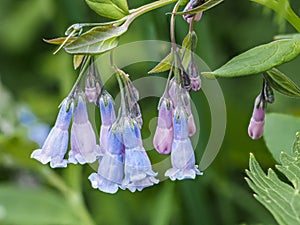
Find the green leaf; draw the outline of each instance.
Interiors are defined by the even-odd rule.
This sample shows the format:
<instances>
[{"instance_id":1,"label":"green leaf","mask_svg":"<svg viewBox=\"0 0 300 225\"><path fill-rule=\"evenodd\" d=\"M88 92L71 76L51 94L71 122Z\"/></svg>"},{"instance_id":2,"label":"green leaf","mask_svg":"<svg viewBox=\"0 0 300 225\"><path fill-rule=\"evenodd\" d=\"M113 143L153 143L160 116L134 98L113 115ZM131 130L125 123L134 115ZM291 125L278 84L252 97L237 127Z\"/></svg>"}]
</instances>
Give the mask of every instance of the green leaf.
<instances>
[{"instance_id":1,"label":"green leaf","mask_svg":"<svg viewBox=\"0 0 300 225\"><path fill-rule=\"evenodd\" d=\"M110 50L114 48L118 45L118 37L127 31L128 27L128 25L123 24L125 25L123 25L119 27L106 27L108 26L102 27L103 26L96 27L88 31L79 37L74 41L64 47L66 52L70 53L71 54L98 54L103 53Z\"/></svg>"},{"instance_id":2,"label":"green leaf","mask_svg":"<svg viewBox=\"0 0 300 225\"><path fill-rule=\"evenodd\" d=\"M266 175L256 160L253 154L250 154L249 166L249 170L245 170L248 176L246 180L248 184L255 193L254 197L268 209L272 214L279 224L290 225L295 225L300 224L300 191L299 187L300 181L300 154L299 149L300 135L298 132L297 137L294 145L293 156L289 156L284 152L281 153L281 165L276 167L289 179L293 186L280 180L276 174L271 168Z\"/></svg>"},{"instance_id":3,"label":"green leaf","mask_svg":"<svg viewBox=\"0 0 300 225\"><path fill-rule=\"evenodd\" d=\"M168 71L170 70L173 63L174 57L174 56L173 52L170 52L164 59L151 70L148 72L149 74L163 72Z\"/></svg>"},{"instance_id":4,"label":"green leaf","mask_svg":"<svg viewBox=\"0 0 300 225\"><path fill-rule=\"evenodd\" d=\"M255 47L235 57L218 69L212 72L205 72L202 74L209 78L220 77L231 77L244 76L264 72L272 68L292 60L299 55L300 51L300 39L282 39L284 40L279 40L269 43Z\"/></svg>"},{"instance_id":5,"label":"green leaf","mask_svg":"<svg viewBox=\"0 0 300 225\"><path fill-rule=\"evenodd\" d=\"M50 44L59 45L63 44L64 42L68 43L72 43L71 42L76 40L78 38L76 37L58 37L60 38L48 39L43 39L43 41Z\"/></svg>"},{"instance_id":6,"label":"green leaf","mask_svg":"<svg viewBox=\"0 0 300 225\"><path fill-rule=\"evenodd\" d=\"M183 12L178 12L175 14L181 14L179 15L186 14L193 14L210 9L224 1L225 0L210 0L201 5L191 10Z\"/></svg>"},{"instance_id":7,"label":"green leaf","mask_svg":"<svg viewBox=\"0 0 300 225\"><path fill-rule=\"evenodd\" d=\"M285 95L292 97L300 97L300 90L298 86L296 84L280 71L278 69L272 68L271 70L267 71L264 75L265 78L271 86L273 88L279 92Z\"/></svg>"},{"instance_id":8,"label":"green leaf","mask_svg":"<svg viewBox=\"0 0 300 225\"><path fill-rule=\"evenodd\" d=\"M182 43L182 47L180 51L181 55L183 56L182 59L182 65L186 70L191 60L191 54L193 54L192 52L197 44L197 36L195 32L193 31L187 34Z\"/></svg>"},{"instance_id":9,"label":"green leaf","mask_svg":"<svg viewBox=\"0 0 300 225\"><path fill-rule=\"evenodd\" d=\"M86 2L89 6L92 9L98 14L101 16L113 19L120 19L129 14L129 12L127 2L126 0L86 0Z\"/></svg>"},{"instance_id":10,"label":"green leaf","mask_svg":"<svg viewBox=\"0 0 300 225\"><path fill-rule=\"evenodd\" d=\"M290 34L276 35L274 38L274 40L287 39L300 39L300 33L293 33L295 34Z\"/></svg>"},{"instance_id":11,"label":"green leaf","mask_svg":"<svg viewBox=\"0 0 300 225\"><path fill-rule=\"evenodd\" d=\"M69 225L78 224L78 218L71 211L69 206L60 195L50 190L42 188L32 188L18 187L12 184L1 184L0 189L0 224L29 225L49 225L53 224L58 225Z\"/></svg>"},{"instance_id":12,"label":"green leaf","mask_svg":"<svg viewBox=\"0 0 300 225\"><path fill-rule=\"evenodd\" d=\"M300 128L300 118L289 115L274 113L268 113L265 120L264 135L264 139L269 150L272 154L274 158L278 163L280 159L280 153L284 150L288 151L294 139L295 134Z\"/></svg>"}]
</instances>

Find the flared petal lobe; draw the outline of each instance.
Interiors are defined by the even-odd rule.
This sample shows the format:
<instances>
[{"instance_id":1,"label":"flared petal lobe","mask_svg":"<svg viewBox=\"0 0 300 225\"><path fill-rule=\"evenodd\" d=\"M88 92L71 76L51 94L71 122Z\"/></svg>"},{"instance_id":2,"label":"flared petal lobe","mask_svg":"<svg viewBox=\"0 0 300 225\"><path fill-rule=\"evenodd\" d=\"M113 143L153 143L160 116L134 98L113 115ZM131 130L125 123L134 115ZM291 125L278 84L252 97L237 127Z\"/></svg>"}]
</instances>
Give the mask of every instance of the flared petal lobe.
<instances>
[{"instance_id":1,"label":"flared petal lobe","mask_svg":"<svg viewBox=\"0 0 300 225\"><path fill-rule=\"evenodd\" d=\"M73 103L70 103L66 97L62 103L56 122L54 126L51 130L44 143L41 149L37 149L31 154L31 158L33 158L39 161L44 164L50 163L51 168L62 168L67 167L67 162L64 158L68 148L69 135L68 131L72 116L73 110Z\"/></svg>"},{"instance_id":2,"label":"flared petal lobe","mask_svg":"<svg viewBox=\"0 0 300 225\"><path fill-rule=\"evenodd\" d=\"M188 134L188 121L187 114L183 107L176 107L174 114L174 139L172 144L171 157L171 161L172 167L166 171L165 176L168 176L171 180L194 179L196 175L201 175L202 173L198 170L198 166L195 163L195 157L193 148L190 140Z\"/></svg>"},{"instance_id":3,"label":"flared petal lobe","mask_svg":"<svg viewBox=\"0 0 300 225\"><path fill-rule=\"evenodd\" d=\"M103 157L101 161L99 159L99 165L98 172L94 173L89 176L89 180L91 181L92 187L100 190L104 192L113 194L117 192L122 183L124 176L124 147L122 142L120 130L110 130L109 135L108 144L108 148Z\"/></svg>"},{"instance_id":4,"label":"flared petal lobe","mask_svg":"<svg viewBox=\"0 0 300 225\"><path fill-rule=\"evenodd\" d=\"M141 136L139 127L136 121L131 119L126 119L124 125L124 129L123 138L125 149L125 161L124 170L125 176L122 185L124 189L127 188L132 192L137 191L135 190L141 191L143 188L151 186L160 182L155 177L157 174L152 169L151 163L145 150L142 144Z\"/></svg>"}]
</instances>

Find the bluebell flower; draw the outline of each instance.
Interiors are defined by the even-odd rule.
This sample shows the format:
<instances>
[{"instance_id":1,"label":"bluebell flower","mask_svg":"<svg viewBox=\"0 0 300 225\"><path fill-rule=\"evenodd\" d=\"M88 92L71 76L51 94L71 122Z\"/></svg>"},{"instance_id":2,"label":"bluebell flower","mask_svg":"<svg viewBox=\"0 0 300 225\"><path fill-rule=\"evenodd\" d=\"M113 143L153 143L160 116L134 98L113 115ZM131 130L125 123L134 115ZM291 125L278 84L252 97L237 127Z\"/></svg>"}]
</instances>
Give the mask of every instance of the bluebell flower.
<instances>
[{"instance_id":1,"label":"bluebell flower","mask_svg":"<svg viewBox=\"0 0 300 225\"><path fill-rule=\"evenodd\" d=\"M104 192L113 194L117 192L122 183L124 175L124 146L122 142L122 138L119 126L114 124L109 133L108 142L108 147L101 161L99 159L99 167L97 173L93 173L89 176L89 180L90 180L93 188L98 189Z\"/></svg>"},{"instance_id":2,"label":"bluebell flower","mask_svg":"<svg viewBox=\"0 0 300 225\"><path fill-rule=\"evenodd\" d=\"M70 103L68 98L63 100L56 122L54 126L51 130L43 145L41 149L37 149L31 154L31 158L33 158L39 161L44 164L47 164L49 161L52 168L67 167L67 160L63 159L67 151L68 147L69 134L68 131L70 123L72 118L73 108L73 103Z\"/></svg>"},{"instance_id":3,"label":"bluebell flower","mask_svg":"<svg viewBox=\"0 0 300 225\"><path fill-rule=\"evenodd\" d=\"M156 150L161 154L168 154L171 152L171 148L173 140L173 121L172 123L173 117L173 104L170 98L165 97L163 96L160 101L159 106L158 124L155 132L153 140L153 144Z\"/></svg>"},{"instance_id":4,"label":"bluebell flower","mask_svg":"<svg viewBox=\"0 0 300 225\"><path fill-rule=\"evenodd\" d=\"M203 174L198 170L198 166L195 163L195 157L194 152L188 133L188 119L187 114L184 108L179 106L175 109L173 122L174 130L174 139L172 144L171 157L171 161L172 167L166 171L165 176L167 176L172 180L193 179L198 175Z\"/></svg>"},{"instance_id":5,"label":"bluebell flower","mask_svg":"<svg viewBox=\"0 0 300 225\"><path fill-rule=\"evenodd\" d=\"M131 192L135 192L136 190L141 191L143 188L151 186L160 182L155 177L157 174L152 169L151 163L142 144L140 129L136 121L132 119L128 118L124 118L124 122L123 141L125 148L125 161L124 170L125 176L122 184L123 188L128 188Z\"/></svg>"},{"instance_id":6,"label":"bluebell flower","mask_svg":"<svg viewBox=\"0 0 300 225\"><path fill-rule=\"evenodd\" d=\"M96 139L94 131L91 124L88 119L88 114L86 104L82 95L78 93L78 101L74 111L74 118L71 130L71 149L69 153L69 163L75 163L73 164L81 163L79 164L91 163L95 162L100 154L100 147L96 143Z\"/></svg>"},{"instance_id":7,"label":"bluebell flower","mask_svg":"<svg viewBox=\"0 0 300 225\"><path fill-rule=\"evenodd\" d=\"M112 124L115 122L116 118L113 100L111 96L108 92L104 91L101 95L99 101L100 110L101 118L100 137L100 148L103 155L104 153L108 147L108 144L109 130Z\"/></svg>"}]
</instances>

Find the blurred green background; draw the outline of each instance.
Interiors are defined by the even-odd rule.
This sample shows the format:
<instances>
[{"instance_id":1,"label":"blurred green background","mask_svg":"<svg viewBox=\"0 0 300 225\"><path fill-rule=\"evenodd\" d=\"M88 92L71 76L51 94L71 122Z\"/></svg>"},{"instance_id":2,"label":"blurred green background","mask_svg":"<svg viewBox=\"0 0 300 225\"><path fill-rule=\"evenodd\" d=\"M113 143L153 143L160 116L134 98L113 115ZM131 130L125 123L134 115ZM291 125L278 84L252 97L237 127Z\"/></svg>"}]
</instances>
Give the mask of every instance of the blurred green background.
<instances>
[{"instance_id":1,"label":"blurred green background","mask_svg":"<svg viewBox=\"0 0 300 225\"><path fill-rule=\"evenodd\" d=\"M252 141L247 134L247 127L252 112L253 102L261 87L261 76L251 76L239 79L218 79L225 97L227 110L227 124L226 135L220 153L210 167L204 171L204 176L198 178L194 181L189 180L177 182L165 181L158 185L133 194L128 191L120 191L113 196L93 189L87 179L92 170L89 166L71 166L63 170L50 170L48 165L42 165L29 158L30 153L39 146L28 138L28 127L42 124L43 129L47 131L47 124L52 126L55 121L59 103L67 95L79 72L73 70L72 57L62 51L53 56L55 47L44 43L42 39L62 36L67 28L72 24L80 22L100 22L105 20L88 8L83 0L1 0L0 6L0 224L7 225L79 224L76 211L53 185L53 180L60 176L68 186L83 192L83 200L97 224L117 225L124 224L154 225L203 224L207 225L222 224L226 225L237 224L276 224L269 212L253 198L252 193L244 180L245 170L248 166L249 152L253 152L264 167L272 167L275 162L266 147L263 139ZM218 6L204 13L203 19L194 26L199 39L196 53L213 69L217 68L234 56L256 45L271 41L275 34L295 32L291 27L271 12L248 0L233 1L227 0ZM169 41L169 15L164 14L172 9L168 6L144 15L134 22L127 33L120 39L122 43L151 39ZM209 133L209 125L205 121L210 115L202 93L193 93L192 97L200 111L201 137L196 149L196 156L199 161ZM299 103L296 99L288 98L276 93L276 103L268 106L268 112L278 112L300 116ZM279 68L300 85L299 67L300 58ZM144 64L132 65L125 69L134 79L147 75L147 71L155 64ZM188 26L183 19L178 17L176 27L177 39L180 44L188 30ZM145 121L156 114L156 107L143 101L141 105ZM129 0L130 9L151 2L146 0L135 1ZM36 118L25 118L26 124L20 117L29 110L35 114ZM292 0L291 4L296 12L300 14L300 1ZM111 85L108 89L113 93L115 86Z\"/></svg>"}]
</instances>

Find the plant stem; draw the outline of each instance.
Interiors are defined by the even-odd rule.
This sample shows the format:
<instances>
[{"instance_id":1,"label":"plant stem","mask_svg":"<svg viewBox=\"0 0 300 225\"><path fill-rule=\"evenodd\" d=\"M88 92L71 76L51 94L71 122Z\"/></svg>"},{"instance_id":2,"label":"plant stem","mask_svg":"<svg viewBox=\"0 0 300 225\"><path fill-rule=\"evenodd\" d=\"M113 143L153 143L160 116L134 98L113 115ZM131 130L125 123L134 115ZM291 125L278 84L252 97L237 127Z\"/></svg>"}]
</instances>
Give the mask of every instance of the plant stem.
<instances>
[{"instance_id":1,"label":"plant stem","mask_svg":"<svg viewBox=\"0 0 300 225\"><path fill-rule=\"evenodd\" d=\"M125 22L129 25L133 20L142 15L150 11L154 10L158 8L160 8L166 5L171 4L179 0L159 0L140 7L136 9L130 10L131 15L130 13L128 20Z\"/></svg>"},{"instance_id":2,"label":"plant stem","mask_svg":"<svg viewBox=\"0 0 300 225\"><path fill-rule=\"evenodd\" d=\"M81 69L76 81L75 82L69 94L69 97L73 97L74 93L82 78L88 66L92 56L88 55L90 56L86 56L86 61L85 59L84 64L82 68L83 69Z\"/></svg>"}]
</instances>

